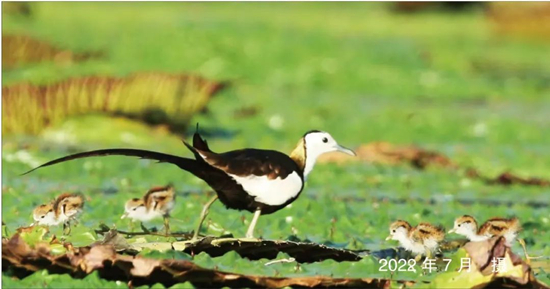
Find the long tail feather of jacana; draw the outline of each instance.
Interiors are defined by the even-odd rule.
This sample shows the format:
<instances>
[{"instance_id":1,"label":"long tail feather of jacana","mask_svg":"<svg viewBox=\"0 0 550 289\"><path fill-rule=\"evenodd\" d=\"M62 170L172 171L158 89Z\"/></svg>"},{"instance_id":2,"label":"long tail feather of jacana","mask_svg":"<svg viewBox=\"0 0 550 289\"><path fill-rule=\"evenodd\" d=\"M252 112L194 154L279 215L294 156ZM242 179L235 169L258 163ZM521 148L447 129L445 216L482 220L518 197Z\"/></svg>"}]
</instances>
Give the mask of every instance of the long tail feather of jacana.
<instances>
[{"instance_id":1,"label":"long tail feather of jacana","mask_svg":"<svg viewBox=\"0 0 550 289\"><path fill-rule=\"evenodd\" d=\"M216 153L210 150L205 140L196 131L193 137L193 147L184 141L185 146L194 154L194 159L180 157L151 151L132 149L112 149L98 150L74 154L51 161L31 170L25 174L40 168L76 159L97 156L117 155L132 156L173 164L205 181L217 194L221 202L228 208L253 212L254 216L247 231L247 237L252 238L255 225L260 215L273 213L285 207L298 198L304 186L304 182L313 168L317 159L321 154L334 151L355 155L353 151L338 145L329 133L315 130L306 133L300 140L290 156L274 150L248 149L235 150L223 153Z\"/></svg>"}]
</instances>

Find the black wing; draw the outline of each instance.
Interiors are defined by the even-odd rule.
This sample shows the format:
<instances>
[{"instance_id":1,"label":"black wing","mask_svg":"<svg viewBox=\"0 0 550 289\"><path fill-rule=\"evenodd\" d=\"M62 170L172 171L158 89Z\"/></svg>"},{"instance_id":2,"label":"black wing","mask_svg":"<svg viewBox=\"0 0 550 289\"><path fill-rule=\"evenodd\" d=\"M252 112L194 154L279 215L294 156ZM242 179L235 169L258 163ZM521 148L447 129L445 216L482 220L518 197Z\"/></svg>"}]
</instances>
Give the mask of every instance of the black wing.
<instances>
[{"instance_id":1,"label":"black wing","mask_svg":"<svg viewBox=\"0 0 550 289\"><path fill-rule=\"evenodd\" d=\"M167 154L144 150L134 149L126 149L109 149L97 150L79 153L67 156L53 160L35 168L24 173L23 175L30 173L37 169L72 160L77 159L98 156L118 155L125 156L131 156L138 157L142 159L157 160L158 162L171 163L176 165L185 170L187 170L193 173L193 168L195 167L196 161L194 160Z\"/></svg>"},{"instance_id":2,"label":"black wing","mask_svg":"<svg viewBox=\"0 0 550 289\"><path fill-rule=\"evenodd\" d=\"M280 177L284 179L291 173L296 172L302 177L302 171L294 161L287 155L277 151L270 150L248 149L244 149L218 154L207 154L206 162L212 166L222 170L226 173L241 176L247 176L251 175L260 176L266 176L270 179L274 179Z\"/></svg>"}]
</instances>

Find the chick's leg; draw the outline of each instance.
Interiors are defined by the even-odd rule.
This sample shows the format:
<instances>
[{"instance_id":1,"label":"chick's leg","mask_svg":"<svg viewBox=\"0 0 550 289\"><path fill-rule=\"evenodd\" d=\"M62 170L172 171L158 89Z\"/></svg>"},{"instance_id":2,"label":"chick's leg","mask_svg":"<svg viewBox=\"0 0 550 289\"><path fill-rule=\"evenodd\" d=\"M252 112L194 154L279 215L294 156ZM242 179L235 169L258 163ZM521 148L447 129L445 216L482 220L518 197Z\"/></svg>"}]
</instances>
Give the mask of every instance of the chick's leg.
<instances>
[{"instance_id":1,"label":"chick's leg","mask_svg":"<svg viewBox=\"0 0 550 289\"><path fill-rule=\"evenodd\" d=\"M149 229L148 229L144 226L143 222L140 222L140 226L144 233L148 234L150 233Z\"/></svg>"},{"instance_id":2,"label":"chick's leg","mask_svg":"<svg viewBox=\"0 0 550 289\"><path fill-rule=\"evenodd\" d=\"M135 228L135 223L134 221L130 221L129 224L129 226L130 232L134 232Z\"/></svg>"},{"instance_id":3,"label":"chick's leg","mask_svg":"<svg viewBox=\"0 0 550 289\"><path fill-rule=\"evenodd\" d=\"M71 233L71 229L70 222L67 222L63 223L63 234L65 235L69 235Z\"/></svg>"},{"instance_id":4,"label":"chick's leg","mask_svg":"<svg viewBox=\"0 0 550 289\"><path fill-rule=\"evenodd\" d=\"M168 236L170 232L169 220L169 216L167 215L163 217L164 219L164 225L165 231L165 235Z\"/></svg>"},{"instance_id":5,"label":"chick's leg","mask_svg":"<svg viewBox=\"0 0 550 289\"><path fill-rule=\"evenodd\" d=\"M523 249L526 260L526 263L530 265L530 260L533 259L537 259L542 257L544 256L530 257L528 254L526 249L526 245L524 239L520 238L519 237L518 241L522 247Z\"/></svg>"}]
</instances>

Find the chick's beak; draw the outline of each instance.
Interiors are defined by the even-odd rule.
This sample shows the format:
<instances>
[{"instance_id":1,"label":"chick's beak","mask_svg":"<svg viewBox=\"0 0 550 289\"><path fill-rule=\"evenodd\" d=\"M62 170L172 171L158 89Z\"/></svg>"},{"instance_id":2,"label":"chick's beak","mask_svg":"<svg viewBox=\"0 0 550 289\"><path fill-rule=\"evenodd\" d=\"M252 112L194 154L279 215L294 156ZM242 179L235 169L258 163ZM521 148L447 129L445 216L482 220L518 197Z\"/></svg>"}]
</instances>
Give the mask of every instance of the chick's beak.
<instances>
[{"instance_id":1,"label":"chick's beak","mask_svg":"<svg viewBox=\"0 0 550 289\"><path fill-rule=\"evenodd\" d=\"M387 241L388 241L392 239L392 235L390 235L384 239L386 240Z\"/></svg>"},{"instance_id":2,"label":"chick's beak","mask_svg":"<svg viewBox=\"0 0 550 289\"><path fill-rule=\"evenodd\" d=\"M456 232L456 229L454 228L450 230L449 229L448 234L450 234Z\"/></svg>"},{"instance_id":3,"label":"chick's beak","mask_svg":"<svg viewBox=\"0 0 550 289\"><path fill-rule=\"evenodd\" d=\"M128 214L126 211L121 217L121 219L123 219L127 217L128 215Z\"/></svg>"},{"instance_id":4,"label":"chick's beak","mask_svg":"<svg viewBox=\"0 0 550 289\"><path fill-rule=\"evenodd\" d=\"M342 152L352 156L356 156L356 153L352 150L344 147L337 144L336 146L336 150L340 152Z\"/></svg>"}]
</instances>

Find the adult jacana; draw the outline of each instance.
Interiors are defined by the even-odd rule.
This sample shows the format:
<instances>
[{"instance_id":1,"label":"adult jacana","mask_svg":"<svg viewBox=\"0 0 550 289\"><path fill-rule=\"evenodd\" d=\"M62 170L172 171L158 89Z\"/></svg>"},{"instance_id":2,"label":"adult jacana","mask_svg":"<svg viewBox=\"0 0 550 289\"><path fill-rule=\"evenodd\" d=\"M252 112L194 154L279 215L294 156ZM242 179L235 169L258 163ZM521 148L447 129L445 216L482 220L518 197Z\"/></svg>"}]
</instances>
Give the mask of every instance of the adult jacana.
<instances>
[{"instance_id":1,"label":"adult jacana","mask_svg":"<svg viewBox=\"0 0 550 289\"><path fill-rule=\"evenodd\" d=\"M96 150L74 154L50 161L25 173L29 173L39 168L75 159L97 156L116 155L132 156L159 161L173 164L203 180L218 194L204 206L194 238L196 238L209 207L218 198L229 209L252 211L254 215L247 231L246 237L253 238L254 227L260 215L271 214L283 208L298 198L304 186L305 181L312 170L318 157L327 152L338 151L351 155L356 155L353 151L339 145L329 133L315 130L305 133L291 154L287 155L279 151L248 148L221 153L216 153L210 150L206 141L196 131L193 137L193 146L183 141L189 150L194 154L194 158L187 158L151 151L125 148Z\"/></svg>"}]
</instances>

